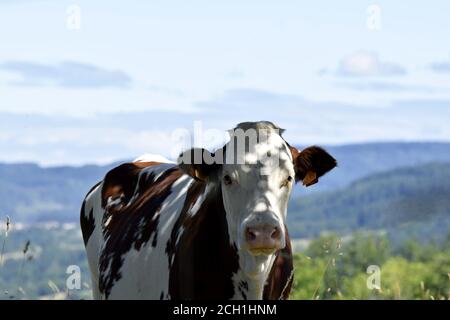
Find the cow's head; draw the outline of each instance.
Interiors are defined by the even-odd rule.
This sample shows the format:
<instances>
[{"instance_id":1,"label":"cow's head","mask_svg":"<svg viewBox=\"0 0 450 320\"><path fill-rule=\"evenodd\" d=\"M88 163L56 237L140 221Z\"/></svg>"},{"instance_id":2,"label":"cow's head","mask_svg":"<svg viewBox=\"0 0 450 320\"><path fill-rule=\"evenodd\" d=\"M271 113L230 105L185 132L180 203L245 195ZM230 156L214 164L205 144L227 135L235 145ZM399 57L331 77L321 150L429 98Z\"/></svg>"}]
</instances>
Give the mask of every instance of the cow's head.
<instances>
[{"instance_id":1,"label":"cow's head","mask_svg":"<svg viewBox=\"0 0 450 320\"><path fill-rule=\"evenodd\" d=\"M227 219L230 241L238 247L241 266L249 276L258 276L273 260L273 255L276 251L285 247L286 235L285 225L288 202L294 184L300 181L303 185L308 186L317 183L319 178L336 166L336 160L321 148L313 146L300 151L290 146L282 137L283 130L269 122L248 122L239 124L236 128L230 131L231 139L224 147L212 153L204 149L192 149L181 154L178 161L180 168L196 179L220 188Z\"/></svg>"}]
</instances>

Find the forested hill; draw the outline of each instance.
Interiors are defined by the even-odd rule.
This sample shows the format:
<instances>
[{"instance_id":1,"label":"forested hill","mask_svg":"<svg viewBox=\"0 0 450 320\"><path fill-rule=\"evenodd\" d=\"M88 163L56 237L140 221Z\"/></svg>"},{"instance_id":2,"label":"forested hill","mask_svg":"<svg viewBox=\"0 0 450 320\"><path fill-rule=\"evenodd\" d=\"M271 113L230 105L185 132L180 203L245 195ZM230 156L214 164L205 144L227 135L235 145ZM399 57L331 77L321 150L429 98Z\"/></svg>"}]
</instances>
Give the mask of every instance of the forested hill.
<instances>
[{"instance_id":1,"label":"forested hill","mask_svg":"<svg viewBox=\"0 0 450 320\"><path fill-rule=\"evenodd\" d=\"M325 148L338 160L338 168L332 171L317 184L309 189L309 191L333 190L339 187L343 187L356 180L365 177L374 173L386 171L396 168L408 167L433 162L450 162L450 143L368 143L366 144L357 144L338 146L330 146Z\"/></svg>"},{"instance_id":2,"label":"forested hill","mask_svg":"<svg viewBox=\"0 0 450 320\"><path fill-rule=\"evenodd\" d=\"M296 235L303 237L330 228L346 229L366 226L373 227L379 226L383 223L393 223L392 219L403 219L403 211L389 219L387 214L382 213L378 216L371 216L365 208L363 212L359 212L362 203L367 204L367 197L375 197L373 191L380 189L383 179L394 179L398 185L407 185L412 178L422 188L437 188L443 187L423 182L430 181L428 172L422 180L416 179L416 172L412 169L398 171L394 168L417 165L433 162L450 162L450 143L379 143L330 147L326 148L338 159L339 166L326 176L315 186L307 189L319 191L311 193L301 186L296 186L293 197L290 216L298 216L298 220L309 217L310 212L315 212L315 218L311 215L311 221L304 223L314 228L308 229L303 222L296 225ZM92 185L99 181L114 164L106 166L59 167L43 168L34 164L0 164L0 193L2 200L0 207L0 218L8 214L15 221L32 223L42 221L78 222L79 211L83 198ZM394 185L383 187L384 193L377 193L377 207L382 201L386 206L396 205L385 210L391 213L401 206L402 202L388 203L386 199L392 199L397 189ZM409 198L404 194L402 208L408 204L417 203L416 196L417 191ZM387 170L394 170L388 173L373 176L351 185L354 181ZM435 184L444 179L444 175L435 172ZM425 189L421 196L440 193ZM323 190L334 191L330 194L322 195ZM428 197L428 202L436 206L432 199ZM414 206L416 211L423 207ZM302 202L296 201L299 195ZM399 177L398 172L404 172ZM347 187L341 191L335 190ZM344 209L350 213L344 214Z\"/></svg>"},{"instance_id":3,"label":"forested hill","mask_svg":"<svg viewBox=\"0 0 450 320\"><path fill-rule=\"evenodd\" d=\"M97 166L93 165L78 167L59 167L43 168L35 164L29 163L25 164L0 164L0 194L2 198L0 206L0 216L9 215L15 221L32 223L33 222L44 221L77 222L82 200L89 189L102 178L113 165L107 166Z\"/></svg>"},{"instance_id":4,"label":"forested hill","mask_svg":"<svg viewBox=\"0 0 450 320\"><path fill-rule=\"evenodd\" d=\"M414 238L426 241L445 237L450 230L450 163L432 163L413 167L397 169L372 175L357 181L342 189L329 192L317 193L294 199L290 205L288 222L292 236L298 238L308 238L316 236L325 231L333 231L343 234L347 234L357 230L376 230L389 232L392 238Z\"/></svg>"}]
</instances>

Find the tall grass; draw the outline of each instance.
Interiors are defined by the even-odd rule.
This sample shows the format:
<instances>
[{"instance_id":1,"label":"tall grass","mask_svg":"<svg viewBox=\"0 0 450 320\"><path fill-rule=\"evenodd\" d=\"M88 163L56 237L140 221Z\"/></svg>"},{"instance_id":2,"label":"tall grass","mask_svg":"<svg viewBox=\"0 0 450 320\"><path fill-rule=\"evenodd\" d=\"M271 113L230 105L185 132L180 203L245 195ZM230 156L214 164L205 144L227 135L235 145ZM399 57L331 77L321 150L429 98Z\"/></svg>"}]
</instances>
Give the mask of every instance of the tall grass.
<instances>
[{"instance_id":1,"label":"tall grass","mask_svg":"<svg viewBox=\"0 0 450 320\"><path fill-rule=\"evenodd\" d=\"M324 248L326 253L330 253L330 257L328 259L321 276L311 298L313 300L317 300L321 297L318 294L318 293L328 271L330 267L331 266L335 266L337 256L341 254L340 250L342 241L338 238L336 241L335 249L330 252L330 249L329 250L330 245L325 243ZM327 291L331 291L331 288L328 288ZM337 287L337 282L336 284L336 289Z\"/></svg>"},{"instance_id":2,"label":"tall grass","mask_svg":"<svg viewBox=\"0 0 450 320\"><path fill-rule=\"evenodd\" d=\"M8 231L9 233L11 223L10 221L10 217L8 216L6 217L5 226L5 233L2 245L2 248L0 254L0 268L3 264L3 258L6 242L8 235Z\"/></svg>"}]
</instances>

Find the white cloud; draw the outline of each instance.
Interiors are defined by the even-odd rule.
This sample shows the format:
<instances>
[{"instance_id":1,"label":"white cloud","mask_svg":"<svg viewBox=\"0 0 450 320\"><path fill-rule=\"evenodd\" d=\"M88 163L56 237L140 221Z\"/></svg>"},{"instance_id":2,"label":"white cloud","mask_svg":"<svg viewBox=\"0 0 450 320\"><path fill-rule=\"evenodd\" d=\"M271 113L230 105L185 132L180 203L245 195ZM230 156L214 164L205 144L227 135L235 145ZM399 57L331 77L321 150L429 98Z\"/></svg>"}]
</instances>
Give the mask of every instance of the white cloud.
<instances>
[{"instance_id":1,"label":"white cloud","mask_svg":"<svg viewBox=\"0 0 450 320\"><path fill-rule=\"evenodd\" d=\"M165 93L153 92L145 87L140 87L129 90L119 90L112 88L104 88L96 90L89 88L82 88L74 90L68 88L46 87L27 87L15 86L11 87L5 86L0 84L0 112L5 112L54 115L89 116L98 113L103 114L121 112L125 113L158 110L177 111L181 113L187 113L196 111L190 107L192 102L190 97L169 95Z\"/></svg>"},{"instance_id":2,"label":"white cloud","mask_svg":"<svg viewBox=\"0 0 450 320\"><path fill-rule=\"evenodd\" d=\"M109 70L90 64L72 61L68 61L55 65L50 65L27 61L8 61L0 64L0 70L13 73L18 75L20 79L10 83L11 85L30 86L41 86L54 85L69 88L99 88L106 87L125 88L129 87L132 81L131 76L120 70Z\"/></svg>"},{"instance_id":3,"label":"white cloud","mask_svg":"<svg viewBox=\"0 0 450 320\"><path fill-rule=\"evenodd\" d=\"M337 74L343 76L361 77L384 76L394 76L406 74L406 69L401 65L380 60L377 54L365 51L360 51L351 54L343 58L340 62L338 67Z\"/></svg>"},{"instance_id":4,"label":"white cloud","mask_svg":"<svg viewBox=\"0 0 450 320\"><path fill-rule=\"evenodd\" d=\"M38 162L42 164L69 164L102 163L118 160L135 158L145 153L160 154L170 158L183 149L178 140L174 139L173 133L178 129L193 132L195 121L202 121L202 133L213 130L223 133L240 122L249 121L269 120L286 129L285 137L290 143L299 145L314 144L337 144L374 141L450 141L450 100L402 100L385 107L375 106L362 106L332 102L320 102L308 100L298 96L278 94L259 90L238 89L230 91L214 99L203 102L197 106L201 111L197 113L183 114L168 111L156 112L99 114L84 118L64 116L60 114L50 116L40 115L0 114L0 161L23 161ZM218 144L205 138L201 145L211 149Z\"/></svg>"}]
</instances>

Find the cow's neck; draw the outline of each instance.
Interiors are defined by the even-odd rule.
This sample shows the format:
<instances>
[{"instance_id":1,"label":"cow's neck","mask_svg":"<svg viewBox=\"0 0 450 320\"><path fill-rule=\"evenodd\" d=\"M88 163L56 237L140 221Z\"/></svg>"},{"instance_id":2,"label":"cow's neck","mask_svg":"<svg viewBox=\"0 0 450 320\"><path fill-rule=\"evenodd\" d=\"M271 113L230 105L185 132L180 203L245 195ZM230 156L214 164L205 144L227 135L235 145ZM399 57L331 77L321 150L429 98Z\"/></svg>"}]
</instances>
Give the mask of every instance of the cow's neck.
<instances>
[{"instance_id":1,"label":"cow's neck","mask_svg":"<svg viewBox=\"0 0 450 320\"><path fill-rule=\"evenodd\" d=\"M230 236L220 186L205 185L199 182L194 182L188 192L187 199L173 231L171 244L169 246L169 259L171 267L170 276L170 296L174 299L262 299L265 285L275 257L270 257L264 264L264 272L257 273L258 264L255 258L244 252L238 252L237 247ZM176 230L183 230L180 236Z\"/></svg>"},{"instance_id":2,"label":"cow's neck","mask_svg":"<svg viewBox=\"0 0 450 320\"><path fill-rule=\"evenodd\" d=\"M233 278L235 292L234 299L239 299L258 300L263 298L265 286L275 259L274 255L267 257L261 257L255 258L244 252L239 253L240 268ZM260 272L254 272L256 267ZM254 269L251 270L249 275L249 269ZM246 261L248 265L244 265Z\"/></svg>"},{"instance_id":3,"label":"cow's neck","mask_svg":"<svg viewBox=\"0 0 450 320\"><path fill-rule=\"evenodd\" d=\"M220 186L208 185L194 180L188 191L185 203L173 229L171 239L168 245L168 253L170 269L170 277L169 292L172 299L182 300L229 299L234 296L233 276L239 269L239 259L236 247L230 244L227 228L227 223L221 193Z\"/></svg>"},{"instance_id":4,"label":"cow's neck","mask_svg":"<svg viewBox=\"0 0 450 320\"><path fill-rule=\"evenodd\" d=\"M263 298L265 286L275 259L275 255L255 257L245 250L239 250L237 254L239 262L239 268L233 275L233 279L234 295L232 299L243 299L258 300ZM224 232L228 231L226 237L229 239L231 247L235 248L239 247L236 242L238 238L238 229L234 226L230 226L226 220L222 220L228 224L221 227ZM214 194L214 198L220 203L223 203L222 191L219 189L214 190L219 193ZM221 205L220 215L226 216L225 208ZM224 259L230 259L235 258L230 256Z\"/></svg>"},{"instance_id":5,"label":"cow's neck","mask_svg":"<svg viewBox=\"0 0 450 320\"><path fill-rule=\"evenodd\" d=\"M275 254L268 257L261 256L257 257L252 256L249 252L243 251L233 252L229 250L222 250L223 260L232 260L238 258L239 268L233 273L232 282L233 280L234 294L232 299L259 300L263 298L265 284L268 278L275 259ZM223 204L222 190L218 186L217 188L209 186L205 188L205 193L209 193L209 198L215 198L215 211L208 214L213 214L217 217L220 216L225 217L226 213ZM226 219L221 219L223 225L220 226L220 231L228 233L223 237L229 239L230 247L235 249L238 247L233 239L237 239L237 231L229 226Z\"/></svg>"}]
</instances>

